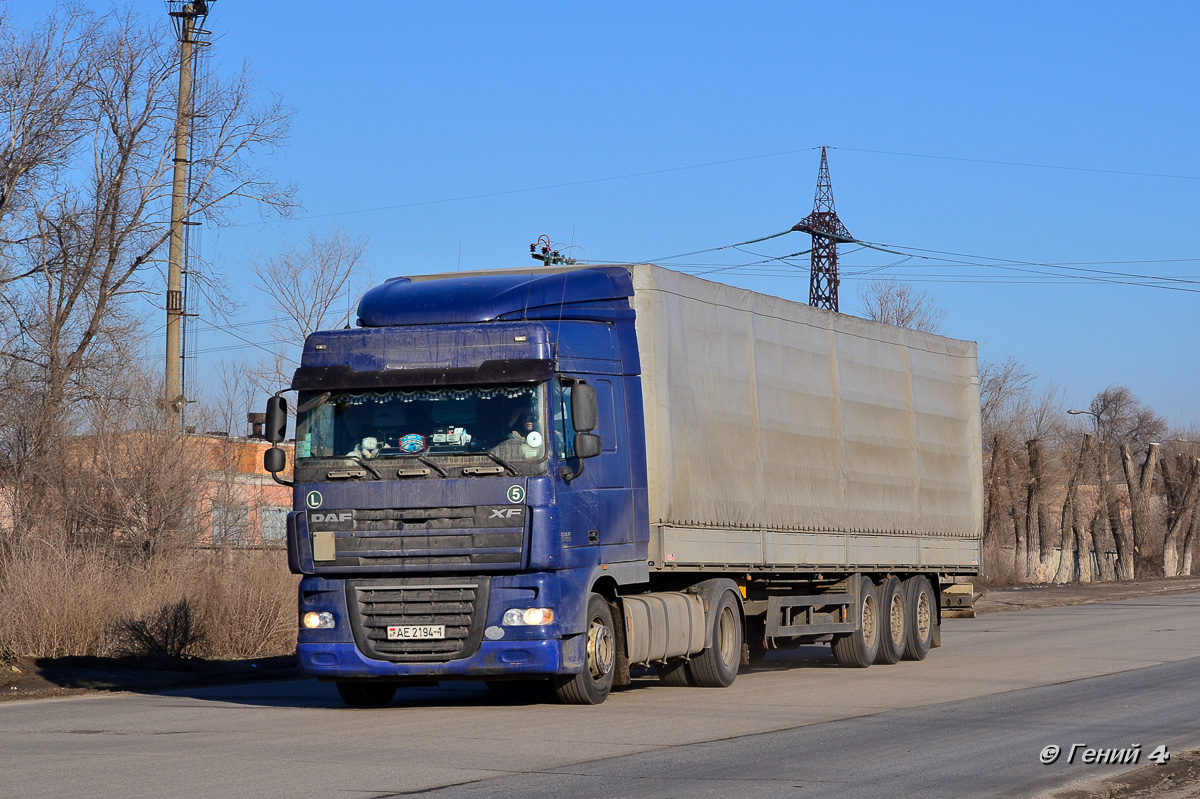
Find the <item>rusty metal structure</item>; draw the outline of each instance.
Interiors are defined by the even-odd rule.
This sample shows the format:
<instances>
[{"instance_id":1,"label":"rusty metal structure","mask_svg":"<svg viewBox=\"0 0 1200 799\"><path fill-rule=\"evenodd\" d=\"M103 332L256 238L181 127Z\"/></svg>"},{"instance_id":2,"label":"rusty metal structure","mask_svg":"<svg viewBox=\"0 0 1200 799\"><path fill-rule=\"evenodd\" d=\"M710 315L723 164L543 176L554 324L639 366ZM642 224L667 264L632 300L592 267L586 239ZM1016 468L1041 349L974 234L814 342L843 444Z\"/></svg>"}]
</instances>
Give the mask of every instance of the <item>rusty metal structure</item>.
<instances>
[{"instance_id":1,"label":"rusty metal structure","mask_svg":"<svg viewBox=\"0 0 1200 799\"><path fill-rule=\"evenodd\" d=\"M798 232L809 233L812 237L810 287L809 306L838 311L838 275L837 244L856 241L836 214L827 159L826 148L822 147L816 192L813 211L790 230Z\"/></svg>"}]
</instances>

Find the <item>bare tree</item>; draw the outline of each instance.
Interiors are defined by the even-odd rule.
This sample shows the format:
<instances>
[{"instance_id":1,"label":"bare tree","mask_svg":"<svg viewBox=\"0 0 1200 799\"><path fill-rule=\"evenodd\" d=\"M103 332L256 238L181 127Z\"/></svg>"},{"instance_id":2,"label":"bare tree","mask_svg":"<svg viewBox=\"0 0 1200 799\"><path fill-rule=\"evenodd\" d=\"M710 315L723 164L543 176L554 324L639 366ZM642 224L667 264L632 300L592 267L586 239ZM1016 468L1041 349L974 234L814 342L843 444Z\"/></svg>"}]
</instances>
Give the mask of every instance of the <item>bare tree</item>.
<instances>
[{"instance_id":1,"label":"bare tree","mask_svg":"<svg viewBox=\"0 0 1200 799\"><path fill-rule=\"evenodd\" d=\"M1138 548L1143 545L1149 520L1143 509L1142 497L1148 495L1157 461L1157 442L1166 432L1166 422L1140 400L1125 386L1110 386L1098 394L1090 403L1089 410L1095 421L1099 442L1097 457L1099 470L1101 503L1116 552L1117 579L1135 579ZM1134 526L1133 535L1126 527L1121 500L1111 484L1115 462L1120 462L1124 470L1129 492L1130 511ZM1132 457L1132 455L1145 455L1141 472L1134 467Z\"/></svg>"},{"instance_id":2,"label":"bare tree","mask_svg":"<svg viewBox=\"0 0 1200 799\"><path fill-rule=\"evenodd\" d=\"M1091 555L1091 541L1083 524L1077 498L1079 484L1083 476L1095 439L1090 435L1084 434L1079 454L1068 482L1061 513L1061 537L1060 548L1061 554L1058 568L1054 579L1055 583L1065 583L1077 578L1081 581L1090 581L1091 573L1090 559ZM1076 570L1075 561L1077 556L1083 559L1081 566Z\"/></svg>"},{"instance_id":3,"label":"bare tree","mask_svg":"<svg viewBox=\"0 0 1200 799\"><path fill-rule=\"evenodd\" d=\"M302 343L307 336L316 330L347 323L349 311L337 308L339 300L345 301L352 276L361 263L367 247L366 239L352 236L340 228L322 236L310 231L306 248L294 247L287 248L272 256L260 257L249 264L256 286L271 298L273 304L282 317L276 328L276 335L281 341L292 344Z\"/></svg>"},{"instance_id":4,"label":"bare tree","mask_svg":"<svg viewBox=\"0 0 1200 799\"><path fill-rule=\"evenodd\" d=\"M1180 574L1179 546L1185 531L1190 531L1193 524L1200 491L1200 458L1190 457L1181 452L1171 457L1164 457L1161 462L1161 473L1167 501L1166 531L1163 544L1162 565L1164 577L1173 577ZM1185 557L1185 565L1190 568L1190 560Z\"/></svg>"},{"instance_id":5,"label":"bare tree","mask_svg":"<svg viewBox=\"0 0 1200 799\"><path fill-rule=\"evenodd\" d=\"M1150 496L1159 459L1160 443L1149 443L1140 469L1135 466L1130 442L1120 442L1119 449L1128 491L1132 531L1133 551L1135 556L1145 552L1150 536ZM1129 574L1132 579L1138 572L1136 558L1129 565Z\"/></svg>"},{"instance_id":6,"label":"bare tree","mask_svg":"<svg viewBox=\"0 0 1200 799\"><path fill-rule=\"evenodd\" d=\"M61 425L64 408L89 397L93 375L121 367L123 343L141 321L136 296L160 293L147 282L170 231L164 220L170 204L174 114L174 41L166 22L152 26L130 12L100 15L61 5L36 28L25 32L0 23L0 191L0 299L9 311L0 320L3 361L18 364L42 400L33 412L33 453L43 456ZM254 160L282 142L289 116L277 100L255 105L246 72L228 81L211 79L195 105L193 188L185 216L221 222L225 208L243 200L286 211L293 192L274 183Z\"/></svg>"},{"instance_id":7,"label":"bare tree","mask_svg":"<svg viewBox=\"0 0 1200 799\"><path fill-rule=\"evenodd\" d=\"M984 546L989 553L988 564L993 570L1000 551L1005 550L1010 529L1014 550L1011 562L1016 577L1026 572L1025 536L1022 516L1018 510L1022 488L1017 485L1022 468L1017 462L1021 455L1016 442L1021 441L1023 420L1029 415L1033 375L1013 358L1001 363L983 361L980 365L980 390L983 444L985 455L985 503ZM1006 575L994 574L998 579L1006 579Z\"/></svg>"},{"instance_id":8,"label":"bare tree","mask_svg":"<svg viewBox=\"0 0 1200 799\"><path fill-rule=\"evenodd\" d=\"M866 318L887 324L930 333L939 333L946 312L937 307L932 297L925 292L918 291L909 283L893 280L873 280L862 284L859 292Z\"/></svg>"},{"instance_id":9,"label":"bare tree","mask_svg":"<svg viewBox=\"0 0 1200 799\"><path fill-rule=\"evenodd\" d=\"M1035 378L1023 364L1010 357L1002 363L980 361L980 384L981 418L986 440L1004 428L1009 427L1015 419L1023 415Z\"/></svg>"},{"instance_id":10,"label":"bare tree","mask_svg":"<svg viewBox=\"0 0 1200 799\"><path fill-rule=\"evenodd\" d=\"M287 379L288 352L302 345L308 335L320 329L340 326L349 322L355 285L367 247L366 239L353 236L340 228L322 236L310 231L306 247L290 247L270 256L259 256L249 264L256 287L268 296L277 320L273 331L278 346L271 360L252 369L253 380L260 390L272 392Z\"/></svg>"}]
</instances>

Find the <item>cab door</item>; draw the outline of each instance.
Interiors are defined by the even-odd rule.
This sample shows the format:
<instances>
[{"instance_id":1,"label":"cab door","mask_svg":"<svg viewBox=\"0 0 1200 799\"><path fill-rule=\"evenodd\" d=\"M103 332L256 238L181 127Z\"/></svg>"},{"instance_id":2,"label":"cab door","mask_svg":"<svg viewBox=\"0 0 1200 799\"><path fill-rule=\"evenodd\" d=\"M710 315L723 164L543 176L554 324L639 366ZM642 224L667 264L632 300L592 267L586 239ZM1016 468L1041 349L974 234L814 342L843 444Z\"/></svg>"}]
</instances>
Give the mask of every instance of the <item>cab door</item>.
<instances>
[{"instance_id":1,"label":"cab door","mask_svg":"<svg viewBox=\"0 0 1200 799\"><path fill-rule=\"evenodd\" d=\"M627 424L624 412L624 397L620 378L604 375L565 376L556 381L552 397L554 422L555 454L558 465L558 496L561 518L561 536L564 549L598 548L591 560L598 562L615 562L633 558L634 531ZM571 411L572 386L584 381L596 389L598 425L595 432L601 439L601 454L585 461L575 457L573 445L575 432ZM561 471L576 472L582 466L579 476L569 481Z\"/></svg>"}]
</instances>

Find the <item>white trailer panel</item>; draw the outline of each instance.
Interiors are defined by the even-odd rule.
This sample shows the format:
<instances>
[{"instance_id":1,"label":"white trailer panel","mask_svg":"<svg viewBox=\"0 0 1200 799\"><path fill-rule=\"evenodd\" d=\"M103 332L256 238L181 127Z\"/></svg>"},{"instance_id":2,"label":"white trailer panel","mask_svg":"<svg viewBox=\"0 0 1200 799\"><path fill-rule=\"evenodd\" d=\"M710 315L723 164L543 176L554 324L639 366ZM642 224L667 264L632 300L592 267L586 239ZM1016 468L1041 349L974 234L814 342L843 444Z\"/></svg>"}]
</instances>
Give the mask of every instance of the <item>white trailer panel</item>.
<instances>
[{"instance_id":1,"label":"white trailer panel","mask_svg":"<svg viewBox=\"0 0 1200 799\"><path fill-rule=\"evenodd\" d=\"M906 566L952 570L977 569L982 518L982 465L976 344L889 326L711 282L650 265L632 266L646 424L652 567L688 569L734 565L763 569Z\"/></svg>"}]
</instances>

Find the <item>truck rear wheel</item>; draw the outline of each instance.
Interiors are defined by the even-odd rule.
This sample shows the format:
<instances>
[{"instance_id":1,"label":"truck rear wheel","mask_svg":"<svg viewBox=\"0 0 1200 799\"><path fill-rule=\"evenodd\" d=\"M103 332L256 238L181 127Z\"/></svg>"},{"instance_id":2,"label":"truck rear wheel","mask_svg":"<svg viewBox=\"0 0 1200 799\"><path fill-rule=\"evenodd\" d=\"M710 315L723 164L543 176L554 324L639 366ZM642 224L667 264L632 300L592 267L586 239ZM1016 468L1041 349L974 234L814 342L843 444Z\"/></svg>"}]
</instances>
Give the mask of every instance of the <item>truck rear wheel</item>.
<instances>
[{"instance_id":1,"label":"truck rear wheel","mask_svg":"<svg viewBox=\"0 0 1200 799\"><path fill-rule=\"evenodd\" d=\"M656 675L663 684L674 687L685 687L696 685L689 673L689 663L683 659L675 659L663 664L655 664Z\"/></svg>"},{"instance_id":2,"label":"truck rear wheel","mask_svg":"<svg viewBox=\"0 0 1200 799\"><path fill-rule=\"evenodd\" d=\"M381 682L336 682L336 688L341 698L347 706L354 708L377 708L384 707L390 704L394 697L397 686L395 683Z\"/></svg>"},{"instance_id":3,"label":"truck rear wheel","mask_svg":"<svg viewBox=\"0 0 1200 799\"><path fill-rule=\"evenodd\" d=\"M879 610L876 592L872 583L866 576L856 575L853 579L857 580L858 602L854 610L857 628L853 632L842 634L834 638L831 645L834 656L840 666L856 668L868 668L874 660L880 643L880 629Z\"/></svg>"},{"instance_id":4,"label":"truck rear wheel","mask_svg":"<svg viewBox=\"0 0 1200 799\"><path fill-rule=\"evenodd\" d=\"M907 646L908 604L905 600L906 594L899 579L891 575L878 586L880 615L880 642L874 663L891 665L899 662Z\"/></svg>"},{"instance_id":5,"label":"truck rear wheel","mask_svg":"<svg viewBox=\"0 0 1200 799\"><path fill-rule=\"evenodd\" d=\"M586 631L586 648L585 667L581 673L566 675L556 675L552 678L556 694L560 702L567 704L597 705L605 701L611 690L614 681L616 658L616 641L611 610L607 601L601 595L593 593L589 596Z\"/></svg>"},{"instance_id":6,"label":"truck rear wheel","mask_svg":"<svg viewBox=\"0 0 1200 799\"><path fill-rule=\"evenodd\" d=\"M937 611L933 591L928 579L920 574L906 579L905 586L909 607L909 627L904 650L904 659L923 661L932 645L937 625Z\"/></svg>"},{"instance_id":7,"label":"truck rear wheel","mask_svg":"<svg viewBox=\"0 0 1200 799\"><path fill-rule=\"evenodd\" d=\"M688 669L696 685L702 687L726 687L734 682L742 656L743 628L737 600L732 592L724 591L712 611L711 646L703 650L689 662Z\"/></svg>"}]
</instances>

